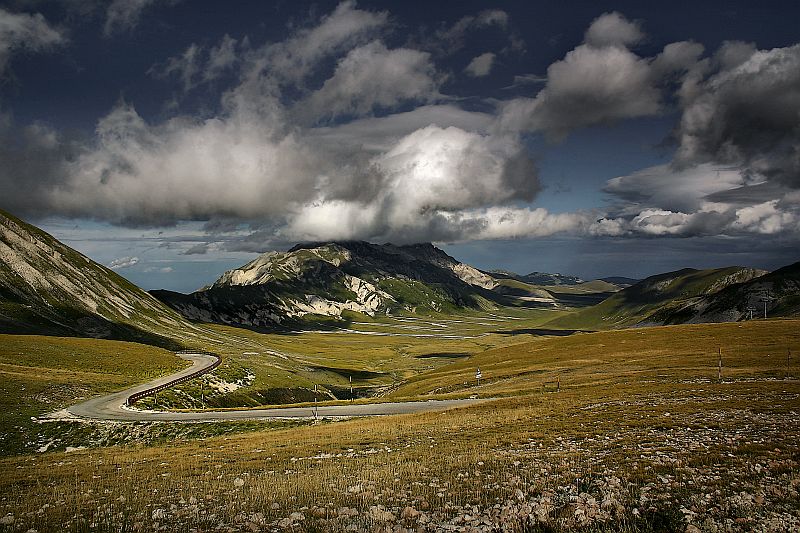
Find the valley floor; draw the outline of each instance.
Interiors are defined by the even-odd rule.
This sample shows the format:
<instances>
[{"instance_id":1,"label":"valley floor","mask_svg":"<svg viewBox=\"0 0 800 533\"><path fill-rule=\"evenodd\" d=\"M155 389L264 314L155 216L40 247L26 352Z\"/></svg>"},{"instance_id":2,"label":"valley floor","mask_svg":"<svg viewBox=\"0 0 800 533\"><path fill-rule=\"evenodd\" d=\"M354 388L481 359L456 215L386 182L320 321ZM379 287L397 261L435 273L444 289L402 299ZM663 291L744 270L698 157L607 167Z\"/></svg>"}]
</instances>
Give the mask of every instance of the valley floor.
<instances>
[{"instance_id":1,"label":"valley floor","mask_svg":"<svg viewBox=\"0 0 800 533\"><path fill-rule=\"evenodd\" d=\"M800 529L800 365L786 353L800 354L800 320L787 320L630 330L547 338L520 337L518 342L492 349L418 375L391 393L394 397L502 396L496 400L450 411L290 426L195 440L173 440L157 445L111 447L0 458L0 527L10 531L414 531L556 531L560 530L669 531L788 531ZM478 365L486 378L479 386L471 379ZM723 352L722 381L717 379L718 350Z\"/></svg>"}]
</instances>

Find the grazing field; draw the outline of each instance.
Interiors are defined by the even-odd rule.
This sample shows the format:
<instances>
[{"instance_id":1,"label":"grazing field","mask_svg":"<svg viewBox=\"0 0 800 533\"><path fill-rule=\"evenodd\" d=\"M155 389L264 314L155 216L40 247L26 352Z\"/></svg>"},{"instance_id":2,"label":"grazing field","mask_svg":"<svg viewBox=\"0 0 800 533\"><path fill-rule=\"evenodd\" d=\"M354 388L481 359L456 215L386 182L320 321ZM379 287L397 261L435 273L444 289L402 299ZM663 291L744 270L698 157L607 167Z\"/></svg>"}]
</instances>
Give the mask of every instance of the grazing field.
<instances>
[{"instance_id":1,"label":"grazing field","mask_svg":"<svg viewBox=\"0 0 800 533\"><path fill-rule=\"evenodd\" d=\"M93 396L121 389L177 370L185 366L185 362L171 352L160 348L127 342L90 339L18 335L0 335L0 455L43 446L37 425L31 423L31 418Z\"/></svg>"},{"instance_id":2,"label":"grazing field","mask_svg":"<svg viewBox=\"0 0 800 533\"><path fill-rule=\"evenodd\" d=\"M531 336L515 334L516 328L530 328L558 314L552 311L504 309L502 313L453 316L371 318L353 314L348 325L333 329L277 334L267 334L224 326L195 324L180 341L187 347L213 351L224 357L222 366L210 374L138 403L143 408L240 407L296 403L337 398L350 398L350 377L355 397L375 395L412 376L498 346L503 346ZM235 431L281 427L286 424L268 423L230 424L167 428L159 425L140 424L111 431L107 425L87 423L40 423L30 420L79 401L171 373L186 364L172 352L146 345L115 341L18 335L0 335L0 389L3 393L0 432L3 438L0 455L131 442L153 442L181 436L199 437Z\"/></svg>"},{"instance_id":3,"label":"grazing field","mask_svg":"<svg viewBox=\"0 0 800 533\"><path fill-rule=\"evenodd\" d=\"M795 353L794 374L800 374L800 320L777 320L735 323L688 325L629 329L586 334L580 333L564 337L540 337L532 341L487 351L473 358L463 360L412 378L394 391L393 396L412 396L436 393L479 393L483 396L512 395L541 388L544 382L560 382L563 389L591 385L618 387L637 382L708 382L717 378L719 358L721 353L723 380L785 378L787 367L787 350ZM481 386L477 386L474 377L478 365L483 375Z\"/></svg>"},{"instance_id":4,"label":"grazing field","mask_svg":"<svg viewBox=\"0 0 800 533\"><path fill-rule=\"evenodd\" d=\"M393 393L401 396L436 393L506 396L485 404L445 412L315 424L304 427L255 432L145 447L118 447L0 458L0 514L9 530L122 531L247 531L292 530L313 531L503 530L549 531L582 528L592 531L787 531L800 529L800 380L800 366L792 359L786 376L786 349L800 354L800 321L790 320L642 329L546 338L489 350L413 378ZM471 382L475 365L481 367L486 381L479 386ZM723 347L722 382L717 380L717 346ZM560 375L561 389L541 385Z\"/></svg>"},{"instance_id":5,"label":"grazing field","mask_svg":"<svg viewBox=\"0 0 800 533\"><path fill-rule=\"evenodd\" d=\"M186 383L169 392L142 401L142 406L150 408L179 408L232 407L295 403L314 400L359 398L383 394L399 383L416 375L490 349L521 342L523 338L535 338L531 334L538 326L564 312L548 310L503 308L495 313L475 313L455 315L405 316L382 316L377 318L351 313L347 322L324 329L267 334L227 326L203 325L207 335L186 344L220 354L224 360L222 366L204 379ZM350 395L351 378L354 391Z\"/></svg>"}]
</instances>

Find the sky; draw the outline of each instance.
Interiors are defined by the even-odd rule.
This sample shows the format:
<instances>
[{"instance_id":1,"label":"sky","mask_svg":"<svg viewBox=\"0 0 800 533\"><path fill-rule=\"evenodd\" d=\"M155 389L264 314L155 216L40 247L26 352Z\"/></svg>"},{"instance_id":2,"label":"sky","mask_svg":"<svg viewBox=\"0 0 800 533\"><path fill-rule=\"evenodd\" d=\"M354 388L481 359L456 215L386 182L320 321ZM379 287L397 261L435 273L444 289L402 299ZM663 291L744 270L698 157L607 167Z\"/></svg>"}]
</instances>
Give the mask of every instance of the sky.
<instances>
[{"instance_id":1,"label":"sky","mask_svg":"<svg viewBox=\"0 0 800 533\"><path fill-rule=\"evenodd\" d=\"M265 251L287 249L297 242L347 240L396 243L433 242L458 259L484 269L559 272L589 278L617 275L639 278L669 270L739 265L775 269L800 258L800 2L581 2L531 1L477 2L113 0L0 0L0 205L144 287L192 292Z\"/></svg>"}]
</instances>

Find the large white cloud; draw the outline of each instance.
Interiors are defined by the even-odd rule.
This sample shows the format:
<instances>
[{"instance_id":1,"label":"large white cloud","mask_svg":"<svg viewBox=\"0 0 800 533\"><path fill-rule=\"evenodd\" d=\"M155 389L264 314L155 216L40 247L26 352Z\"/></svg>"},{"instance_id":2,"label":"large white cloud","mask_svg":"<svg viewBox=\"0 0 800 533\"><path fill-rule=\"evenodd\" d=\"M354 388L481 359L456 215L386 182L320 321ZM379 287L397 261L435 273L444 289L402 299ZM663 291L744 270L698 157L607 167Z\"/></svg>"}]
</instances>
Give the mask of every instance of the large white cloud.
<instances>
[{"instance_id":1,"label":"large white cloud","mask_svg":"<svg viewBox=\"0 0 800 533\"><path fill-rule=\"evenodd\" d=\"M360 9L347 0L312 24L295 27L285 40L258 45L226 35L216 44L190 44L184 52L154 67L151 73L178 80L185 92L207 83L221 92L220 101L199 117L178 114L164 121L145 121L129 103L121 102L99 121L92 143L76 142L41 124L28 127L21 136L7 128L0 135L0 194L13 204L32 211L96 218L124 225L161 225L186 220L210 221L206 230L216 236L245 222L255 231L231 245L257 251L277 240L373 239L399 242L537 237L563 233L598 236L774 235L798 231L800 197L789 196L798 152L797 47L760 52L743 43L728 43L712 58L702 59L703 47L690 41L669 44L655 57L642 57L633 50L644 37L640 24L613 12L600 17L586 30L585 41L548 68L546 83L538 94L501 104L496 113L468 111L442 93L442 76L434 60L464 45L468 30L509 27L505 12L485 11L441 31L442 49L389 48L390 14ZM604 190L615 200L609 207L557 214L531 204L542 186L522 138L532 130L558 139L579 128L658 113L676 102L665 95L675 88L683 119L676 130L679 149L675 161L611 179ZM476 76L488 73L495 56L490 51L471 69ZM193 241L192 255L209 251L209 245Z\"/></svg>"},{"instance_id":2,"label":"large white cloud","mask_svg":"<svg viewBox=\"0 0 800 533\"><path fill-rule=\"evenodd\" d=\"M328 197L322 192L314 202L304 206L290 217L290 223L283 233L284 237L306 240L321 236L325 238L379 238L397 241L412 241L427 238L451 239L462 238L466 221L471 231L477 222L459 218L458 212L506 203L515 200L532 200L540 187L535 169L515 138L502 138L466 131L452 126L447 128L432 125L417 130L400 139L387 151L371 159L368 166L379 183L371 196L348 200Z\"/></svg>"},{"instance_id":3,"label":"large white cloud","mask_svg":"<svg viewBox=\"0 0 800 533\"><path fill-rule=\"evenodd\" d=\"M584 40L589 45L593 47L623 46L627 47L636 44L644 38L644 34L639 23L630 21L623 16L620 12L614 12L606 13L594 20L586 32Z\"/></svg>"}]
</instances>

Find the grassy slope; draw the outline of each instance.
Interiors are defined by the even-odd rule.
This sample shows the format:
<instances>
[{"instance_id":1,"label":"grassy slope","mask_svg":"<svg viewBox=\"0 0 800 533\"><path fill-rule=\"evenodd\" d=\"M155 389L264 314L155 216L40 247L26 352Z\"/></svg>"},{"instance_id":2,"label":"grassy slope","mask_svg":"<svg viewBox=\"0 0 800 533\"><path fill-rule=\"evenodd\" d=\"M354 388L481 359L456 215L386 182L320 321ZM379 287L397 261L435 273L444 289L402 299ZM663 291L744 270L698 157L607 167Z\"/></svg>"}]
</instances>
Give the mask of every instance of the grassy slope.
<instances>
[{"instance_id":1,"label":"grassy slope","mask_svg":"<svg viewBox=\"0 0 800 533\"><path fill-rule=\"evenodd\" d=\"M214 351L223 356L223 366L214 373L231 381L250 373L256 377L247 387L214 399L210 405L225 407L279 403L269 389L296 388L312 389L316 384L327 390L339 391L349 387L349 376L353 377L355 391L388 387L415 375L447 364L455 358L518 342L521 337L515 330L533 329L560 313L546 310L502 309L502 317L486 313L436 314L429 317L371 317L354 313L349 314L349 329L365 333L375 333L381 335L368 335L344 331L265 334L227 326L211 325L204 326L213 336L203 342L194 343L197 347ZM200 389L200 382L189 382L176 388L175 392L159 394L159 407L199 407ZM208 398L209 390L207 386L204 392Z\"/></svg>"},{"instance_id":2,"label":"grassy slope","mask_svg":"<svg viewBox=\"0 0 800 533\"><path fill-rule=\"evenodd\" d=\"M0 335L0 440L3 444L0 453L11 453L22 450L26 441L33 433L30 418L56 410L81 399L116 390L183 368L186 364L173 353L159 348L128 342L88 339L33 336Z\"/></svg>"},{"instance_id":3,"label":"grassy slope","mask_svg":"<svg viewBox=\"0 0 800 533\"><path fill-rule=\"evenodd\" d=\"M601 384L611 386L631 380L654 379L665 376L675 379L703 379L716 377L718 347L722 349L725 376L750 375L783 377L785 369L787 348L800 355L800 320L752 321L744 323L689 325L633 329L575 335L568 337L545 337L529 342L487 351L413 378L394 392L394 396L415 396L436 393L478 393L482 395L513 394L542 388L542 382L553 382L560 378L562 387L571 387ZM483 381L480 387L476 386L474 376L477 366L482 370Z\"/></svg>"},{"instance_id":4,"label":"grassy slope","mask_svg":"<svg viewBox=\"0 0 800 533\"><path fill-rule=\"evenodd\" d=\"M524 394L476 407L445 412L361 420L145 448L116 448L1 460L0 514L13 513L18 527L85 529L92 523L105 530L156 529L155 523L174 529L230 527L266 530L296 511L304 517L300 530L342 531L350 523L371 531L384 519L373 506L382 505L395 522L406 504L426 512L426 518L463 526L463 514L476 515L511 529L539 521L540 514L548 521L531 530L559 531L578 526L578 508L605 509L608 522L589 522L592 531L684 531L688 521L704 529L725 529L728 520L744 528L770 523L775 531L797 527L800 479L800 428L796 423L800 385L797 381L775 381L769 378L783 376L776 358L786 344L798 349L798 320L657 328L546 339L476 355L489 380L482 393L520 392ZM471 375L471 364L454 363L455 374L439 371L409 384L420 393ZM527 379L545 366L563 374L561 394L542 394L537 380ZM727 376L737 378L722 384L696 379L714 377L714 350L723 341ZM343 505L357 510L357 517L329 520ZM415 528L417 519L405 519L403 524ZM500 359L511 359L508 367L499 366Z\"/></svg>"},{"instance_id":5,"label":"grassy slope","mask_svg":"<svg viewBox=\"0 0 800 533\"><path fill-rule=\"evenodd\" d=\"M600 303L554 320L548 324L549 327L569 329L603 329L630 326L643 320L656 311L664 311L673 307L678 307L689 299L702 295L722 279L737 273L739 266L717 269L699 270L687 269L651 277L633 286L616 293ZM666 285L659 291L651 290L652 284L662 282Z\"/></svg>"},{"instance_id":6,"label":"grassy slope","mask_svg":"<svg viewBox=\"0 0 800 533\"><path fill-rule=\"evenodd\" d=\"M38 273L49 285L49 290L33 287L7 265L0 262L0 332L87 337L100 337L139 342L175 349L181 348L180 341L175 340L189 325L181 316L117 273L91 260L77 251L65 245L44 231L0 209L0 225L7 228L11 238L3 244ZM30 247L20 246L20 239ZM28 239L36 240L34 246Z\"/></svg>"},{"instance_id":7,"label":"grassy slope","mask_svg":"<svg viewBox=\"0 0 800 533\"><path fill-rule=\"evenodd\" d=\"M461 357L519 341L520 336L502 332L516 327L532 328L552 317L553 311L508 310L509 319L477 313L458 317L443 315L427 318L375 319L351 313L352 327L364 332L396 334L431 334L437 337L376 336L342 332L337 333L266 334L224 326L194 325L183 339L186 345L222 354L224 364L214 372L214 379L232 383L238 381L247 385L234 391L214 393L208 382L203 379L206 406L234 407L300 401L309 399L283 389L313 389L315 383L340 394L348 388L350 375L356 391L385 387L422 372L437 368ZM179 357L162 349L134 343L89 339L12 335L0 335L0 389L3 393L0 432L4 436L0 454L18 453L26 442L37 442L44 427L30 422L30 417L46 413L88 397L123 388L173 371L183 365ZM167 407L200 407L200 379L159 395L159 403L145 402L144 406ZM468 338L445 338L457 334Z\"/></svg>"}]
</instances>

